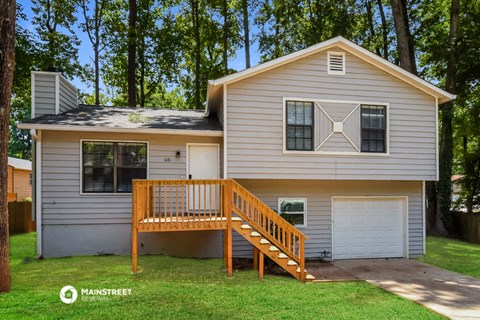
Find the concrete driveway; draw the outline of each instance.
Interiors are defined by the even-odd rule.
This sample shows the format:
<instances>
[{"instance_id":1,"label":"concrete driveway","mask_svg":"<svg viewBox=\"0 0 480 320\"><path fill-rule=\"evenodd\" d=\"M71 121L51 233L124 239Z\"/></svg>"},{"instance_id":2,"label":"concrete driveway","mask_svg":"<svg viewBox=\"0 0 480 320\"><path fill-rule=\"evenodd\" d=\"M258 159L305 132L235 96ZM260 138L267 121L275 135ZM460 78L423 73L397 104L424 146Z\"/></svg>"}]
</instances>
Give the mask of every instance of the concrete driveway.
<instances>
[{"instance_id":1,"label":"concrete driveway","mask_svg":"<svg viewBox=\"0 0 480 320\"><path fill-rule=\"evenodd\" d=\"M333 265L345 273L357 278L368 282L398 295L419 303L436 312L452 319L480 319L480 280L431 266L414 260L400 259L370 259L366 260L342 260L333 262Z\"/></svg>"}]
</instances>

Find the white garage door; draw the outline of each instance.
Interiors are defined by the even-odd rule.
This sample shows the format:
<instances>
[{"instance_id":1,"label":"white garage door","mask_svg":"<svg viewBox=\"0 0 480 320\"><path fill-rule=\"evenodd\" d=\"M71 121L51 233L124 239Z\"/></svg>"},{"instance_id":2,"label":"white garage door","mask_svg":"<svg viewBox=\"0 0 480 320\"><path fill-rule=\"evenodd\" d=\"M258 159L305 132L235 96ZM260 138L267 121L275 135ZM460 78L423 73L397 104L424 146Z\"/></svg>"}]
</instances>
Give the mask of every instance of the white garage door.
<instances>
[{"instance_id":1,"label":"white garage door","mask_svg":"<svg viewBox=\"0 0 480 320\"><path fill-rule=\"evenodd\" d=\"M333 203L333 259L339 259L370 258L401 257L405 257L405 198L334 198Z\"/></svg>"}]
</instances>

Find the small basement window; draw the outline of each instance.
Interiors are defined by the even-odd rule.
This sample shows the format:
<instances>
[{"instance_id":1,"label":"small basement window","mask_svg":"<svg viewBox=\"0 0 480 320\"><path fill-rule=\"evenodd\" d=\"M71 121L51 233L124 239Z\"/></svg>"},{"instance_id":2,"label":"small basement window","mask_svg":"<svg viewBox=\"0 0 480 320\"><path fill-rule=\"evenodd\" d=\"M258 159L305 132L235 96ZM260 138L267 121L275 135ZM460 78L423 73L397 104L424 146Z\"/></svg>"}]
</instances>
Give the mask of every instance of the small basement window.
<instances>
[{"instance_id":1,"label":"small basement window","mask_svg":"<svg viewBox=\"0 0 480 320\"><path fill-rule=\"evenodd\" d=\"M146 179L147 175L147 143L89 141L82 141L82 193L132 193L132 179Z\"/></svg>"},{"instance_id":2,"label":"small basement window","mask_svg":"<svg viewBox=\"0 0 480 320\"><path fill-rule=\"evenodd\" d=\"M293 224L297 227L306 227L306 212L307 202L306 198L278 198L278 210L279 214L283 214L288 215Z\"/></svg>"},{"instance_id":3,"label":"small basement window","mask_svg":"<svg viewBox=\"0 0 480 320\"><path fill-rule=\"evenodd\" d=\"M343 52L334 52L330 51L327 53L328 59L328 74L333 75L345 75L346 71L345 66L345 53Z\"/></svg>"}]
</instances>

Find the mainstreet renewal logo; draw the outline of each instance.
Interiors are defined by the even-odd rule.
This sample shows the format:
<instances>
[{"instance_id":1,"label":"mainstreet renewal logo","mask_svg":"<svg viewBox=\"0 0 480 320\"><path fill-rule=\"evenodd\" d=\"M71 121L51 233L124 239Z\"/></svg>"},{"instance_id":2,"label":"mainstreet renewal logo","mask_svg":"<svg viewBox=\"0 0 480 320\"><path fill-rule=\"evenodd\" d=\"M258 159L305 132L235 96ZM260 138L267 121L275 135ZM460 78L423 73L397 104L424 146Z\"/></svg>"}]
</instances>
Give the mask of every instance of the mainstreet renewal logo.
<instances>
[{"instance_id":1,"label":"mainstreet renewal logo","mask_svg":"<svg viewBox=\"0 0 480 320\"><path fill-rule=\"evenodd\" d=\"M80 291L82 301L96 301L100 300L107 301L109 296L126 296L131 295L131 289L88 289L82 288ZM68 285L63 287L60 291L60 299L63 303L68 304L72 304L77 300L78 296L78 291L72 286Z\"/></svg>"},{"instance_id":2,"label":"mainstreet renewal logo","mask_svg":"<svg viewBox=\"0 0 480 320\"><path fill-rule=\"evenodd\" d=\"M66 304L71 304L75 302L78 296L78 293L76 289L72 286L64 286L60 291L60 300Z\"/></svg>"}]
</instances>

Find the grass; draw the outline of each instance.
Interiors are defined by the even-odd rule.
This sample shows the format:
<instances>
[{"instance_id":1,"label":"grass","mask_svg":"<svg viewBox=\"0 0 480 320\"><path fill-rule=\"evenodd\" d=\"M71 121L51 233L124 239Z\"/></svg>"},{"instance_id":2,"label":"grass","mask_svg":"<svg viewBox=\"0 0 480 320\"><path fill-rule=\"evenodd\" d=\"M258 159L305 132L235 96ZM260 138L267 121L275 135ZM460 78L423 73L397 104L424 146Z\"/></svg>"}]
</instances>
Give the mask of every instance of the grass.
<instances>
[{"instance_id":1,"label":"grass","mask_svg":"<svg viewBox=\"0 0 480 320\"><path fill-rule=\"evenodd\" d=\"M429 236L427 239L427 254L417 260L446 269L478 278L480 278L480 245L447 238Z\"/></svg>"},{"instance_id":2,"label":"grass","mask_svg":"<svg viewBox=\"0 0 480 320\"><path fill-rule=\"evenodd\" d=\"M267 275L262 283L258 281L254 271L235 271L233 278L227 278L222 269L222 259L185 259L162 256L143 256L139 258L140 274L132 275L130 271L130 256L91 256L37 260L33 259L35 247L35 233L11 236L11 267L13 288L9 294L0 294L0 319L62 319L66 318L83 319L123 318L170 319L328 319L443 319L419 305L384 291L364 282L324 283L311 283L303 284L291 278ZM105 301L84 301L81 296L70 306L59 301L59 290L66 285L73 285L76 289L127 288L132 290L131 296L121 297L110 297Z\"/></svg>"}]
</instances>

